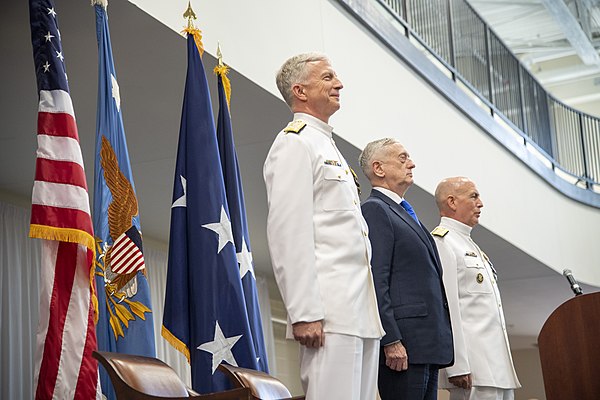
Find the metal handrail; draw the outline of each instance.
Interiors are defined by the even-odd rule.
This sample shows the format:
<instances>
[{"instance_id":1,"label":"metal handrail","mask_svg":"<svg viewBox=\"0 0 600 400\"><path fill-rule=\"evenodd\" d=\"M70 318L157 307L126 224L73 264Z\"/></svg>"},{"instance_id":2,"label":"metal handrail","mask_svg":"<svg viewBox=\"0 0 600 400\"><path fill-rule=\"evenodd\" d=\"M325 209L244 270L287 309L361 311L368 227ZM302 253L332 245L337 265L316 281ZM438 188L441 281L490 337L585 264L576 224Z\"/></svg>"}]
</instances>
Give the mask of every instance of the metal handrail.
<instances>
[{"instance_id":1,"label":"metal handrail","mask_svg":"<svg viewBox=\"0 0 600 400\"><path fill-rule=\"evenodd\" d=\"M573 184L591 191L600 192L600 118L586 114L566 105L548 93L466 0L374 0L389 12L404 29L405 36L415 40L449 71L453 80L464 85L488 107L491 114L500 117L523 138L523 144L531 146L549 161L552 169L572 178Z\"/></svg>"}]
</instances>

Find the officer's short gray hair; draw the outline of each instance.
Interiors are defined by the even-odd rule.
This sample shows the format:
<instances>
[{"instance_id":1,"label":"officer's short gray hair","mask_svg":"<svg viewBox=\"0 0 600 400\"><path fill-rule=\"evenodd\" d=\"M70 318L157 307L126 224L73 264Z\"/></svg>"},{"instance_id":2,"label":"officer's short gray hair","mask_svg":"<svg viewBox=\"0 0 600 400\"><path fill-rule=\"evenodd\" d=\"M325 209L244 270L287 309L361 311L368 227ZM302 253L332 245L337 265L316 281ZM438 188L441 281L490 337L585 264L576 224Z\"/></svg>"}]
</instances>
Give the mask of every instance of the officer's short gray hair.
<instances>
[{"instance_id":1,"label":"officer's short gray hair","mask_svg":"<svg viewBox=\"0 0 600 400\"><path fill-rule=\"evenodd\" d=\"M364 174L370 179L372 178L372 164L376 157L380 157L383 149L389 146L400 143L396 139L392 138L383 138L371 142L366 145L364 149L359 156L359 164Z\"/></svg>"},{"instance_id":2,"label":"officer's short gray hair","mask_svg":"<svg viewBox=\"0 0 600 400\"><path fill-rule=\"evenodd\" d=\"M287 104L291 107L294 99L292 91L293 84L304 83L308 74L307 64L311 62L324 61L329 62L329 59L324 54L313 52L299 54L286 60L279 70L276 76L276 83L279 90Z\"/></svg>"}]
</instances>

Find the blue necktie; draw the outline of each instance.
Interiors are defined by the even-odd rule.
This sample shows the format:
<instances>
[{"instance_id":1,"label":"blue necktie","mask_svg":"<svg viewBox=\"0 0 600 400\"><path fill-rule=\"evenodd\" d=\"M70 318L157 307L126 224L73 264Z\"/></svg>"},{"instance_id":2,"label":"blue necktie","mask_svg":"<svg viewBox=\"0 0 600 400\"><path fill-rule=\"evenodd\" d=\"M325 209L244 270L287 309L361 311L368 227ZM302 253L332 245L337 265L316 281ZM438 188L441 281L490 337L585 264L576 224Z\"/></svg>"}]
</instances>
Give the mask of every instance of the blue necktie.
<instances>
[{"instance_id":1,"label":"blue necktie","mask_svg":"<svg viewBox=\"0 0 600 400\"><path fill-rule=\"evenodd\" d=\"M400 204L413 219L419 224L419 221L411 205L406 200L402 200Z\"/></svg>"}]
</instances>

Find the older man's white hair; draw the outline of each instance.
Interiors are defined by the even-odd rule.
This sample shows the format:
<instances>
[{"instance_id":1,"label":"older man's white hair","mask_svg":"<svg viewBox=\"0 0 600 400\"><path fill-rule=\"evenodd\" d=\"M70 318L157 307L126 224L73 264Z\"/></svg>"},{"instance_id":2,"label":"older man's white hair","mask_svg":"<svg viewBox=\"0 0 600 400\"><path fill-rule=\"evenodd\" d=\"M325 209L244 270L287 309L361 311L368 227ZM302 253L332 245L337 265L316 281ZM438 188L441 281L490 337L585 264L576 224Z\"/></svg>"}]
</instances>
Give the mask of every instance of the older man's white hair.
<instances>
[{"instance_id":1,"label":"older man's white hair","mask_svg":"<svg viewBox=\"0 0 600 400\"><path fill-rule=\"evenodd\" d=\"M279 70L276 76L276 83L279 90L287 104L291 107L293 106L294 97L292 91L293 85L300 83L305 83L308 73L307 64L311 62L324 61L329 62L329 59L324 54L313 52L309 53L304 53L296 55L286 60Z\"/></svg>"},{"instance_id":2,"label":"older man's white hair","mask_svg":"<svg viewBox=\"0 0 600 400\"><path fill-rule=\"evenodd\" d=\"M359 156L359 164L364 174L370 179L373 177L372 164L377 158L382 156L382 151L387 147L399 143L396 139L392 138L383 138L371 142L366 145L364 149Z\"/></svg>"}]
</instances>

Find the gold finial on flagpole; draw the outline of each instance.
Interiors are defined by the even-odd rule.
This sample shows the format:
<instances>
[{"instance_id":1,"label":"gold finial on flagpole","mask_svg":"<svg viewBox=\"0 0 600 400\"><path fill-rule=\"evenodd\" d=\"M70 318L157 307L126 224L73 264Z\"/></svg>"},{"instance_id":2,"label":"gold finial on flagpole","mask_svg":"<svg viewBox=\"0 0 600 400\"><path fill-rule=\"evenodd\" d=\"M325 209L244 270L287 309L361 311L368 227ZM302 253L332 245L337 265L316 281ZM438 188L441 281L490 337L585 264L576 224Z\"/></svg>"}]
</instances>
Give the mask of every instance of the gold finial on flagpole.
<instances>
[{"instance_id":1,"label":"gold finial on flagpole","mask_svg":"<svg viewBox=\"0 0 600 400\"><path fill-rule=\"evenodd\" d=\"M230 106L231 88L231 84L229 79L227 76L229 69L223 62L223 57L220 45L220 41L217 44L217 53L216 51L218 61L217 65L214 69L214 73L221 77L221 79L225 93L228 106Z\"/></svg>"},{"instance_id":2,"label":"gold finial on flagpole","mask_svg":"<svg viewBox=\"0 0 600 400\"><path fill-rule=\"evenodd\" d=\"M180 33L188 35L192 35L200 55L202 57L204 49L202 42L202 38L201 31L195 27L193 20L197 19L196 15L191 6L191 2L188 0L188 9L184 12L183 17L188 19L187 27Z\"/></svg>"},{"instance_id":3,"label":"gold finial on flagpole","mask_svg":"<svg viewBox=\"0 0 600 400\"><path fill-rule=\"evenodd\" d=\"M188 19L188 29L193 29L194 27L193 20L197 19L196 15L193 10L191 6L191 2L189 0L187 10L184 12L183 17Z\"/></svg>"},{"instance_id":4,"label":"gold finial on flagpole","mask_svg":"<svg viewBox=\"0 0 600 400\"><path fill-rule=\"evenodd\" d=\"M224 66L222 53L221 51L220 44L218 41L217 50L218 66L221 67L223 67Z\"/></svg>"}]
</instances>

